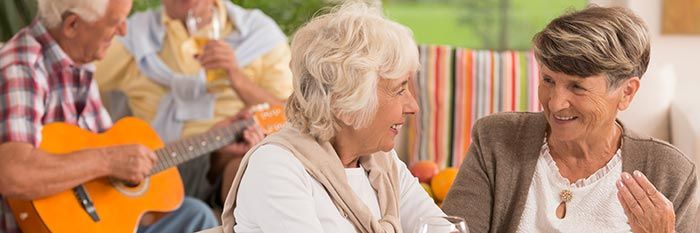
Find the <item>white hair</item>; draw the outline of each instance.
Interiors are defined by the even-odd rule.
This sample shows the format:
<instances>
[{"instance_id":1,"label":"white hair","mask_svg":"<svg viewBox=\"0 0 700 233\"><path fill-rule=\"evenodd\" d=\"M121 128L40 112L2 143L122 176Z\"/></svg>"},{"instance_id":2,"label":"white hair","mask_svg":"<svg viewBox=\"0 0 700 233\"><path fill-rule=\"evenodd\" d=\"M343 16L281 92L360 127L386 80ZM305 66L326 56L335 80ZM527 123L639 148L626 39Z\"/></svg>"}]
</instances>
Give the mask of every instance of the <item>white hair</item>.
<instances>
[{"instance_id":1,"label":"white hair","mask_svg":"<svg viewBox=\"0 0 700 233\"><path fill-rule=\"evenodd\" d=\"M45 27L49 28L53 28L57 26L62 22L64 13L71 12L77 15L82 19L89 22L93 22L104 16L107 7L110 0L38 0L38 14Z\"/></svg>"},{"instance_id":2,"label":"white hair","mask_svg":"<svg viewBox=\"0 0 700 233\"><path fill-rule=\"evenodd\" d=\"M356 1L350 1L334 9L329 13L314 18L295 33L291 43L292 57L290 65L293 75L294 92L288 100L286 112L290 123L303 132L311 135L320 140L326 141L334 137L341 123L351 126L356 129L366 127L377 112L378 104L377 94L379 79L395 79L403 77L419 68L418 50L410 29L384 17L379 7Z\"/></svg>"}]
</instances>

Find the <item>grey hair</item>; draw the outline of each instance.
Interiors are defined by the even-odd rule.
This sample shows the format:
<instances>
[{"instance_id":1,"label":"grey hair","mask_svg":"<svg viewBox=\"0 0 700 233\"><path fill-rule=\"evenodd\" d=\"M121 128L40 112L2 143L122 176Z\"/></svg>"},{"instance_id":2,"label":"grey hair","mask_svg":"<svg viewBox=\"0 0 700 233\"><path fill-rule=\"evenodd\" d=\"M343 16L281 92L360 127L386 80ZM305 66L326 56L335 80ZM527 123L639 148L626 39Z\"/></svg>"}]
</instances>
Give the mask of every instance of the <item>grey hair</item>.
<instances>
[{"instance_id":1,"label":"grey hair","mask_svg":"<svg viewBox=\"0 0 700 233\"><path fill-rule=\"evenodd\" d=\"M632 77L642 78L647 69L650 57L650 41L647 28L643 20L627 9L618 7L606 7L590 6L583 10L566 14L555 19L540 32L535 35L533 41L533 49L538 62L553 71L583 77L587 77L600 74L607 76L609 88L616 87L623 81Z\"/></svg>"},{"instance_id":2,"label":"grey hair","mask_svg":"<svg viewBox=\"0 0 700 233\"><path fill-rule=\"evenodd\" d=\"M41 21L46 28L53 28L61 24L63 20L63 15L68 12L71 12L77 15L82 19L89 22L93 22L104 16L109 0L38 0L38 14Z\"/></svg>"},{"instance_id":3,"label":"grey hair","mask_svg":"<svg viewBox=\"0 0 700 233\"><path fill-rule=\"evenodd\" d=\"M311 135L319 140L326 141L333 137L343 123L356 129L366 127L377 113L378 103L377 88L380 79L396 79L416 71L419 67L417 47L410 29L384 17L379 6L356 1L349 1L333 9L329 13L317 16L296 32L291 42L292 56L290 64L293 75L293 84L294 90L287 103L286 113L290 123L303 132Z\"/></svg>"}]
</instances>

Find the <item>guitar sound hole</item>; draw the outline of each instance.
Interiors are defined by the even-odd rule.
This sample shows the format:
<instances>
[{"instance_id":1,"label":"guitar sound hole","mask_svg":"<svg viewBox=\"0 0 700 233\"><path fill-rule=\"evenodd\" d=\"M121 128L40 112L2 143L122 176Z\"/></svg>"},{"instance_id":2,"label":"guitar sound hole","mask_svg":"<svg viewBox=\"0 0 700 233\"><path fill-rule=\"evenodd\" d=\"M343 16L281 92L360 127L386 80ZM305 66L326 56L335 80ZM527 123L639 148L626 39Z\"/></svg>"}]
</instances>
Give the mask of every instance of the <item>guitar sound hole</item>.
<instances>
[{"instance_id":1,"label":"guitar sound hole","mask_svg":"<svg viewBox=\"0 0 700 233\"><path fill-rule=\"evenodd\" d=\"M113 187L123 194L130 197L138 197L144 194L148 189L150 185L150 177L140 182L133 183L122 180L117 180L112 178L108 178Z\"/></svg>"},{"instance_id":2,"label":"guitar sound hole","mask_svg":"<svg viewBox=\"0 0 700 233\"><path fill-rule=\"evenodd\" d=\"M140 183L128 182L124 182L124 184L126 187L133 188L137 187L141 184Z\"/></svg>"}]
</instances>

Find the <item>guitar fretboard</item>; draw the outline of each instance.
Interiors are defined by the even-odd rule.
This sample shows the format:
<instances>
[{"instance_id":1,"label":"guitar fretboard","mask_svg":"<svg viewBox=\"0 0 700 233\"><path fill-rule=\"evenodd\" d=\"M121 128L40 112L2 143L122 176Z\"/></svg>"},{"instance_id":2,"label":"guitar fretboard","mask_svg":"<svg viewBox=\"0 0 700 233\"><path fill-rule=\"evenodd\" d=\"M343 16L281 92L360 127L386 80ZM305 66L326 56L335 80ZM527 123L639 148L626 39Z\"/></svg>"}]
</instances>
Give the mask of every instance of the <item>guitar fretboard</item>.
<instances>
[{"instance_id":1,"label":"guitar fretboard","mask_svg":"<svg viewBox=\"0 0 700 233\"><path fill-rule=\"evenodd\" d=\"M247 119L235 123L227 127L213 129L206 133L190 137L168 144L164 148L154 151L158 158L158 164L151 170L150 176L164 170L181 164L201 155L208 153L238 140L241 136L241 132L248 126L254 124L254 119Z\"/></svg>"}]
</instances>

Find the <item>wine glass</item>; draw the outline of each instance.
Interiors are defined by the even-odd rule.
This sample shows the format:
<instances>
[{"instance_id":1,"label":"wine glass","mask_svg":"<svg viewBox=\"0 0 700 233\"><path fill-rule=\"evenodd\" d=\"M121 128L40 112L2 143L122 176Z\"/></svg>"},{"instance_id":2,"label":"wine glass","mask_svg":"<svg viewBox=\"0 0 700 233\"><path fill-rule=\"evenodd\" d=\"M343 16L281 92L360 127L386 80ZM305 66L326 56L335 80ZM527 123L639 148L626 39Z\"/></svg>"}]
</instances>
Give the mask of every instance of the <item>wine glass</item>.
<instances>
[{"instance_id":1,"label":"wine glass","mask_svg":"<svg viewBox=\"0 0 700 233\"><path fill-rule=\"evenodd\" d=\"M203 10L194 7L188 10L185 23L189 34L192 38L196 46L196 53L199 54L203 53L203 49L208 42L212 40L217 40L221 38L221 32L222 24L217 7L212 6ZM223 70L206 70L206 76L207 82L211 83L213 81L222 76Z\"/></svg>"},{"instance_id":2,"label":"wine glass","mask_svg":"<svg viewBox=\"0 0 700 233\"><path fill-rule=\"evenodd\" d=\"M463 218L454 216L429 216L420 218L419 224L417 230L416 228L416 233L469 233L469 230L465 221Z\"/></svg>"}]
</instances>

